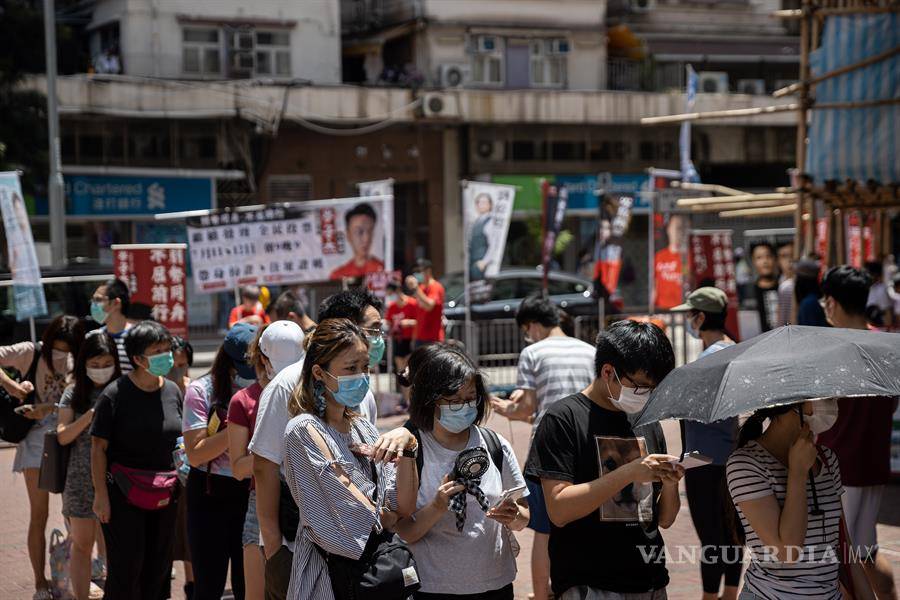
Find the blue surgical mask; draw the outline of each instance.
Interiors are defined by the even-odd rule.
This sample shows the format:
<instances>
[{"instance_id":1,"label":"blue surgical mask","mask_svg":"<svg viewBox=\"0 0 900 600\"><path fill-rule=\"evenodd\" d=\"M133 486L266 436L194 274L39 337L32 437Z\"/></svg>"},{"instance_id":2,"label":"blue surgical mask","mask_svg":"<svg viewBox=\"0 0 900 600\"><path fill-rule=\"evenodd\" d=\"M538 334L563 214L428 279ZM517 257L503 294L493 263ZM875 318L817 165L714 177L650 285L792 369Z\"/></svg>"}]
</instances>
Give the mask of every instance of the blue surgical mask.
<instances>
[{"instance_id":1,"label":"blue surgical mask","mask_svg":"<svg viewBox=\"0 0 900 600\"><path fill-rule=\"evenodd\" d=\"M363 401L369 390L369 375L365 373L355 375L339 376L335 376L325 370L327 374L338 382L338 391L333 391L329 390L335 401L351 409L357 408Z\"/></svg>"},{"instance_id":2,"label":"blue surgical mask","mask_svg":"<svg viewBox=\"0 0 900 600\"><path fill-rule=\"evenodd\" d=\"M691 317L688 317L685 321L686 331L691 337L695 339L699 339L700 337L698 329L695 326Z\"/></svg>"},{"instance_id":3,"label":"blue surgical mask","mask_svg":"<svg viewBox=\"0 0 900 600\"><path fill-rule=\"evenodd\" d=\"M383 335L373 336L368 338L369 344L369 367L374 368L379 365L383 357L385 350L385 341Z\"/></svg>"},{"instance_id":4,"label":"blue surgical mask","mask_svg":"<svg viewBox=\"0 0 900 600\"><path fill-rule=\"evenodd\" d=\"M153 375L165 377L172 368L174 364L174 360L172 351L162 353L148 356L148 372Z\"/></svg>"},{"instance_id":5,"label":"blue surgical mask","mask_svg":"<svg viewBox=\"0 0 900 600\"><path fill-rule=\"evenodd\" d=\"M92 301L90 307L90 312L92 319L98 323L103 324L108 317L108 313L104 310L100 303Z\"/></svg>"},{"instance_id":6,"label":"blue surgical mask","mask_svg":"<svg viewBox=\"0 0 900 600\"><path fill-rule=\"evenodd\" d=\"M424 273L420 272L413 273L416 280L419 284L424 284L425 282L425 277Z\"/></svg>"},{"instance_id":7,"label":"blue surgical mask","mask_svg":"<svg viewBox=\"0 0 900 600\"><path fill-rule=\"evenodd\" d=\"M478 410L476 402L468 402L460 408L454 409L447 405L439 405L439 416L438 420L443 428L452 433L459 433L469 428L476 421Z\"/></svg>"}]
</instances>

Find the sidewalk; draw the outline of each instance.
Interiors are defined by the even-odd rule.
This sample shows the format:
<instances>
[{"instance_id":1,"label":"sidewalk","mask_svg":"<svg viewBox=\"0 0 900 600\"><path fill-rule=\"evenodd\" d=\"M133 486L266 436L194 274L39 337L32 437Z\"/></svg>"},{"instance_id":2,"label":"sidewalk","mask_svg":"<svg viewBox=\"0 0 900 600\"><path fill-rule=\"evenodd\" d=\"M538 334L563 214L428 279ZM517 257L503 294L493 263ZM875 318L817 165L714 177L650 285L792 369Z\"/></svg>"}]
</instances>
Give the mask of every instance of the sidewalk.
<instances>
[{"instance_id":1,"label":"sidewalk","mask_svg":"<svg viewBox=\"0 0 900 600\"><path fill-rule=\"evenodd\" d=\"M23 477L11 473L14 448L0 449L0 506L2 510L0 521L0 600L29 600L33 592L32 576L27 554L26 538L28 517L28 506ZM679 548L698 544L685 499L682 492L682 510L673 527L662 532L672 560L669 564L671 582L668 589L668 597L673 600L694 600L700 596L699 566L679 563L678 558ZM887 487L883 501L878 530L882 555L888 557L894 567L895 579L900 578L900 485L895 484ZM512 442L520 463L524 463L530 436L530 427L522 423L509 424L504 418L492 417L487 424ZM525 600L531 590L530 559L532 536L528 529L516 534L522 549L518 559L519 574L515 584L517 600ZM59 495L51 495L48 533L54 528L64 529ZM671 421L663 424L671 453L679 453L678 426ZM183 580L180 563L177 568L179 576L172 584L173 598L180 599ZM404 417L390 417L379 422L381 429L385 430L402 424Z\"/></svg>"}]
</instances>

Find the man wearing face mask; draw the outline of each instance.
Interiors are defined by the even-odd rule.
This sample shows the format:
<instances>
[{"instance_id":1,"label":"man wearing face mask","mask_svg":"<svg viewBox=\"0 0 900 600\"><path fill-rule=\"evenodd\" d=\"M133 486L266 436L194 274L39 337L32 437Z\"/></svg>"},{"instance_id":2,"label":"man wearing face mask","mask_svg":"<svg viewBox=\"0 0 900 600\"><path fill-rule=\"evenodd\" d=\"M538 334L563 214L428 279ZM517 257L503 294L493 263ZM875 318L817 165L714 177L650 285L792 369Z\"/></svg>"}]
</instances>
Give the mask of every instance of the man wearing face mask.
<instances>
[{"instance_id":1,"label":"man wearing face mask","mask_svg":"<svg viewBox=\"0 0 900 600\"><path fill-rule=\"evenodd\" d=\"M279 522L279 505L283 480L284 442L285 429L291 417L288 411L288 403L301 377L304 363L302 359L281 370L264 389L259 401L253 434L248 448L253 455L253 474L255 479L257 512L266 561L265 572L266 599L285 599L290 578L295 532L282 531ZM346 318L355 322L369 339L370 365L377 365L381 361L384 350L383 325L381 314L382 302L367 291L351 290L335 294L325 299L319 307L317 318L319 322L333 318ZM356 410L374 425L378 416L374 396L370 390Z\"/></svg>"},{"instance_id":2,"label":"man wearing face mask","mask_svg":"<svg viewBox=\"0 0 900 600\"><path fill-rule=\"evenodd\" d=\"M871 550L870 559L863 562L866 573L879 597L896 598L891 566L878 551L876 524L885 484L890 481L890 450L893 415L898 400L889 398L842 398L838 400L839 414L836 424L818 438L818 442L832 449L845 467L840 473L845 492L842 501L849 535L854 546L862 547L863 557ZM827 322L835 327L868 330L865 311L872 280L871 276L862 270L845 265L829 269L822 280L823 306Z\"/></svg>"},{"instance_id":3,"label":"man wearing face mask","mask_svg":"<svg viewBox=\"0 0 900 600\"><path fill-rule=\"evenodd\" d=\"M643 409L651 391L674 367L674 352L664 333L656 325L621 320L600 333L596 341L595 378L585 390L554 402L545 413L537 430L526 467L526 477L541 482L551 523L549 547L553 593L562 600L590 600L626 596L631 600L662 600L669 580L663 553L664 545L659 529L672 526L679 510L678 482L684 471L666 451L665 439L658 423L634 430L629 420Z\"/></svg>"},{"instance_id":4,"label":"man wearing face mask","mask_svg":"<svg viewBox=\"0 0 900 600\"><path fill-rule=\"evenodd\" d=\"M125 349L125 338L131 326L126 317L130 304L130 297L127 285L119 279L110 279L96 289L91 300L90 312L93 320L102 325L102 330L109 334L117 345L119 363L122 374L126 374L132 371L133 367Z\"/></svg>"},{"instance_id":5,"label":"man wearing face mask","mask_svg":"<svg viewBox=\"0 0 900 600\"><path fill-rule=\"evenodd\" d=\"M742 565L740 561L726 555L726 548L732 546L731 536L722 519L710 518L726 500L723 496L725 476L725 463L736 445L737 417L706 424L682 419L682 446L685 452L696 451L714 460L711 464L689 470L685 475L685 486L690 513L701 544L705 549L705 560L700 564L704 600L713 600L719 597L721 581L726 580L722 600L733 600L737 597ZM684 304L674 307L673 311L686 311L685 326L691 337L702 340L704 350L697 360L735 344L725 333L728 299L724 291L714 287L701 287L691 293Z\"/></svg>"}]
</instances>

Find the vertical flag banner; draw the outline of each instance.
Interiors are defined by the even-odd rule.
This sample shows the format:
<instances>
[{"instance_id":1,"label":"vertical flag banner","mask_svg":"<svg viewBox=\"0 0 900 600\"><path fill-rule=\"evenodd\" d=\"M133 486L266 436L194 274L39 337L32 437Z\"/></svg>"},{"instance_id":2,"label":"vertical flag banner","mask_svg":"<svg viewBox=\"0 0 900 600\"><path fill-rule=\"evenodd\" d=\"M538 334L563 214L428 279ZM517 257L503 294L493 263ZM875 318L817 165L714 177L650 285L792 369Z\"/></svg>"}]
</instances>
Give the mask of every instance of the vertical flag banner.
<instances>
[{"instance_id":1,"label":"vertical flag banner","mask_svg":"<svg viewBox=\"0 0 900 600\"><path fill-rule=\"evenodd\" d=\"M684 255L687 248L688 216L683 214L658 212L654 214L655 246L660 249L655 252L654 259L654 296L653 303L655 308L666 310L681 304L684 296L684 270L685 262Z\"/></svg>"},{"instance_id":2,"label":"vertical flag banner","mask_svg":"<svg viewBox=\"0 0 900 600\"><path fill-rule=\"evenodd\" d=\"M14 305L16 319L20 321L30 318L46 315L48 311L30 224L17 172L2 172L0 176L0 201L8 251L7 260L13 279Z\"/></svg>"},{"instance_id":3,"label":"vertical flag banner","mask_svg":"<svg viewBox=\"0 0 900 600\"><path fill-rule=\"evenodd\" d=\"M142 304L149 307L151 317L163 325L174 335L187 337L187 276L185 263L187 244L124 244L112 246L115 273L116 277L128 284L131 299L131 303L137 305Z\"/></svg>"},{"instance_id":4,"label":"vertical flag banner","mask_svg":"<svg viewBox=\"0 0 900 600\"><path fill-rule=\"evenodd\" d=\"M557 238L561 229L568 203L568 193L565 186L552 186L545 183L545 205L544 220L545 228L542 253L542 258L544 289L546 290L549 272Z\"/></svg>"},{"instance_id":5,"label":"vertical flag banner","mask_svg":"<svg viewBox=\"0 0 900 600\"><path fill-rule=\"evenodd\" d=\"M192 272L197 290L206 293L230 289L243 284L286 284L357 278L364 278L367 274L393 270L393 197L387 196L314 201L251 211L222 212L190 219L187 223Z\"/></svg>"},{"instance_id":6,"label":"vertical flag banner","mask_svg":"<svg viewBox=\"0 0 900 600\"><path fill-rule=\"evenodd\" d=\"M479 281L497 275L501 267L514 203L516 190L515 186L470 181L466 183L463 192L463 219L467 248L469 281Z\"/></svg>"},{"instance_id":7,"label":"vertical flag banner","mask_svg":"<svg viewBox=\"0 0 900 600\"><path fill-rule=\"evenodd\" d=\"M846 218L846 260L849 265L856 268L862 268L863 264L863 249L862 224L859 212L855 211L850 211Z\"/></svg>"},{"instance_id":8,"label":"vertical flag banner","mask_svg":"<svg viewBox=\"0 0 900 600\"><path fill-rule=\"evenodd\" d=\"M734 264L731 230L718 230L712 231L692 230L690 235L688 259L692 290L702 286L713 286L725 292L728 298L728 311L726 327L733 336L738 336L738 298Z\"/></svg>"},{"instance_id":9,"label":"vertical flag banner","mask_svg":"<svg viewBox=\"0 0 900 600\"><path fill-rule=\"evenodd\" d=\"M682 181L691 182L699 182L700 178L691 159L691 121L683 121L681 125L679 140L680 162ZM696 98L698 83L698 77L691 65L686 65L686 96L685 113L692 112Z\"/></svg>"},{"instance_id":10,"label":"vertical flag banner","mask_svg":"<svg viewBox=\"0 0 900 600\"><path fill-rule=\"evenodd\" d=\"M615 296L617 289L622 266L622 252L621 239L627 231L630 222L634 199L629 196L609 197L611 198L601 203L601 207L594 253L595 262L593 276L594 283L602 285L606 296ZM612 218L608 213L610 209L614 212Z\"/></svg>"}]
</instances>

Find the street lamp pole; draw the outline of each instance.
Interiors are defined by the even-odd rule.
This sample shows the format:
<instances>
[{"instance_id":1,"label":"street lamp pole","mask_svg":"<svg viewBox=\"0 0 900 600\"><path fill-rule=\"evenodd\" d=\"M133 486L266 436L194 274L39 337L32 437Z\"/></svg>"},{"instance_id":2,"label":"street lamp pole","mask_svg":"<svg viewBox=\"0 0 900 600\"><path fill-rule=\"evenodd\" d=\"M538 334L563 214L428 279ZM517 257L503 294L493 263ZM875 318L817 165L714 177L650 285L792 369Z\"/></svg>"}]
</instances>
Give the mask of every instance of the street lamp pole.
<instances>
[{"instance_id":1,"label":"street lamp pole","mask_svg":"<svg viewBox=\"0 0 900 600\"><path fill-rule=\"evenodd\" d=\"M61 170L61 160L56 80L57 70L57 62L54 0L43 0L44 14L47 94L47 109L49 148L49 174L48 185L51 255L53 266L60 267L66 264L66 241L64 188Z\"/></svg>"}]
</instances>

